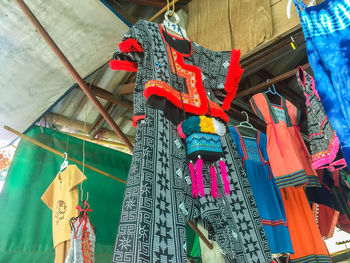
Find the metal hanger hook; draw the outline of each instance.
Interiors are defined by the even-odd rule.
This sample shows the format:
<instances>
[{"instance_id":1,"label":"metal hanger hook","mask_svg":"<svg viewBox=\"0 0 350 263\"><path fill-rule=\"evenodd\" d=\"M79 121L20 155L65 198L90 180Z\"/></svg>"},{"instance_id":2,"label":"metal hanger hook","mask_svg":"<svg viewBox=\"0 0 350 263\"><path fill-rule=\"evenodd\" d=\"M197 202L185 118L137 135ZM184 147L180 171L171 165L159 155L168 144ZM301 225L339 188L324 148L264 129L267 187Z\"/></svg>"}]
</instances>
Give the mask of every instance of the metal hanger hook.
<instances>
[{"instance_id":1,"label":"metal hanger hook","mask_svg":"<svg viewBox=\"0 0 350 263\"><path fill-rule=\"evenodd\" d=\"M247 112L243 111L241 113L243 116L244 114L246 118L246 122L249 122L249 114L248 116Z\"/></svg>"},{"instance_id":2,"label":"metal hanger hook","mask_svg":"<svg viewBox=\"0 0 350 263\"><path fill-rule=\"evenodd\" d=\"M180 18L178 14L172 10L168 10L168 12L167 10L164 16L165 20L166 21L172 23L176 25L180 22ZM170 21L170 18L168 17L173 17L175 18L175 22Z\"/></svg>"}]
</instances>

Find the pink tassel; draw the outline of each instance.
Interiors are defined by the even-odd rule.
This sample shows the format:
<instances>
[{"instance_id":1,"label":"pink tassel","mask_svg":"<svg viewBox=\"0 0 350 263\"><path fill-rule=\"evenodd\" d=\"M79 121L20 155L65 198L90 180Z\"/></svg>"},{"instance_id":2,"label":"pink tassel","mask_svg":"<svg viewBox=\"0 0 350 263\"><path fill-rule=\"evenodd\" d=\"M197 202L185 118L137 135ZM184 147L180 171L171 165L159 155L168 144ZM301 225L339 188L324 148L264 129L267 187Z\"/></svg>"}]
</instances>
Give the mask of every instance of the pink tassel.
<instances>
[{"instance_id":1,"label":"pink tassel","mask_svg":"<svg viewBox=\"0 0 350 263\"><path fill-rule=\"evenodd\" d=\"M219 163L221 173L223 182L224 184L224 190L226 195L229 195L230 193L230 188L228 176L226 168L226 165L224 161L222 160L220 160Z\"/></svg>"},{"instance_id":2,"label":"pink tassel","mask_svg":"<svg viewBox=\"0 0 350 263\"><path fill-rule=\"evenodd\" d=\"M198 195L198 189L196 179L194 166L192 161L191 160L189 164L188 164L190 172L192 183L192 197L197 197Z\"/></svg>"},{"instance_id":3,"label":"pink tassel","mask_svg":"<svg viewBox=\"0 0 350 263\"><path fill-rule=\"evenodd\" d=\"M219 196L221 195L218 193L217 180L217 176L215 168L212 166L210 167L211 183L211 196L215 199Z\"/></svg>"},{"instance_id":4,"label":"pink tassel","mask_svg":"<svg viewBox=\"0 0 350 263\"><path fill-rule=\"evenodd\" d=\"M200 156L196 162L195 167L197 183L198 190L200 193L203 198L204 196L204 191L203 180L202 169L203 165L203 161Z\"/></svg>"}]
</instances>

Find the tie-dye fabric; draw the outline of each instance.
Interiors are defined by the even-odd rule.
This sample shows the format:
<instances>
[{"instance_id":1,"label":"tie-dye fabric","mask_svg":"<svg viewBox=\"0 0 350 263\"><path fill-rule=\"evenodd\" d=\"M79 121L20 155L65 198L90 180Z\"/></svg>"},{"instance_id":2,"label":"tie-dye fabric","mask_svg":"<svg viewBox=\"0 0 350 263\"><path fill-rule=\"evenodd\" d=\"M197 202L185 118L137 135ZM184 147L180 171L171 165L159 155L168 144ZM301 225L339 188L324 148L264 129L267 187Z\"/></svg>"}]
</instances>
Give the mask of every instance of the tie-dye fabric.
<instances>
[{"instance_id":1,"label":"tie-dye fabric","mask_svg":"<svg viewBox=\"0 0 350 263\"><path fill-rule=\"evenodd\" d=\"M341 150L347 163L350 164L350 109L349 105L350 99L350 64L349 60L350 56L350 0L327 0L317 6L308 7L300 0L293 0L297 8L299 14L305 37L309 62L314 72L315 78L315 83L326 113L339 138Z\"/></svg>"}]
</instances>

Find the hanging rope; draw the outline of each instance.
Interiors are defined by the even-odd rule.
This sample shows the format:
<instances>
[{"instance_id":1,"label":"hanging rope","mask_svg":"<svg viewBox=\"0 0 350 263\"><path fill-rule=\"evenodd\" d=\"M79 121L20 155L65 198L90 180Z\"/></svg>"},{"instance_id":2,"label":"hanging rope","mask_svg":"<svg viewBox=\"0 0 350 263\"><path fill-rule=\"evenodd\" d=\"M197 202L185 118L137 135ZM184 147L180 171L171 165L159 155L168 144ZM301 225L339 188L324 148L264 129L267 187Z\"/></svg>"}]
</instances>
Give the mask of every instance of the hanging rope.
<instances>
[{"instance_id":1,"label":"hanging rope","mask_svg":"<svg viewBox=\"0 0 350 263\"><path fill-rule=\"evenodd\" d=\"M172 8L171 13L168 14L171 16L173 16L175 12L175 1L173 1L170 3L169 4L169 0L167 0L167 11L170 11L170 5L172 5Z\"/></svg>"},{"instance_id":2,"label":"hanging rope","mask_svg":"<svg viewBox=\"0 0 350 263\"><path fill-rule=\"evenodd\" d=\"M83 135L84 135L83 139L83 143L82 156L83 154L82 161L83 163L81 181L80 185L81 195L81 202L86 201L88 200L89 194L87 191L87 196L86 200L82 199L84 198L83 181L83 177L85 174L85 142L86 130L87 116L87 112L88 100L86 100L84 114L84 122ZM90 81L89 84L89 89L91 89L91 85L92 81Z\"/></svg>"}]
</instances>

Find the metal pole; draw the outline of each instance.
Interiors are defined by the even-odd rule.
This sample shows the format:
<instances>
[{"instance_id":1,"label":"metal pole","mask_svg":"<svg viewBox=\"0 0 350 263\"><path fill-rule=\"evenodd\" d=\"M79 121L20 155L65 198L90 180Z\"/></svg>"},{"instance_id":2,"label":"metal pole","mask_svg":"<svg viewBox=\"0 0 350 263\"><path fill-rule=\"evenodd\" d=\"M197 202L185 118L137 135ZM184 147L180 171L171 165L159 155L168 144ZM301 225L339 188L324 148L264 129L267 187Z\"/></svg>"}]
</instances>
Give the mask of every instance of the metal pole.
<instances>
[{"instance_id":1,"label":"metal pole","mask_svg":"<svg viewBox=\"0 0 350 263\"><path fill-rule=\"evenodd\" d=\"M62 157L65 157L64 153L60 152L53 148L44 144L21 133L7 126L4 126L4 130L5 129L28 141L36 145L53 153ZM126 181L114 176L100 170L94 167L80 161L69 156L68 155L67 159L83 166L84 166L89 169L96 172L113 179L120 182L126 185Z\"/></svg>"},{"instance_id":2,"label":"metal pole","mask_svg":"<svg viewBox=\"0 0 350 263\"><path fill-rule=\"evenodd\" d=\"M112 118L105 110L101 103L97 99L75 69L62 52L53 40L28 7L22 0L13 0L19 7L45 40L53 51L63 64L83 91L88 97L94 105L116 133L122 140L124 142L131 152L133 152L133 146L131 143Z\"/></svg>"}]
</instances>

